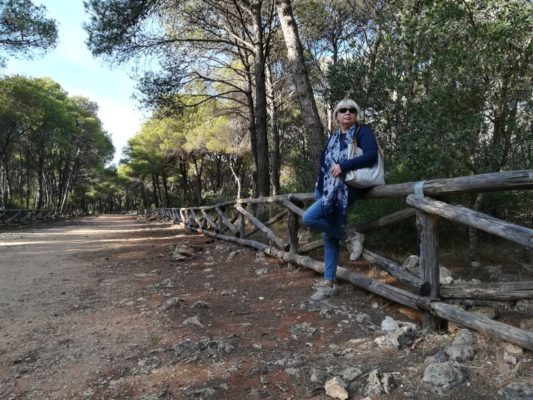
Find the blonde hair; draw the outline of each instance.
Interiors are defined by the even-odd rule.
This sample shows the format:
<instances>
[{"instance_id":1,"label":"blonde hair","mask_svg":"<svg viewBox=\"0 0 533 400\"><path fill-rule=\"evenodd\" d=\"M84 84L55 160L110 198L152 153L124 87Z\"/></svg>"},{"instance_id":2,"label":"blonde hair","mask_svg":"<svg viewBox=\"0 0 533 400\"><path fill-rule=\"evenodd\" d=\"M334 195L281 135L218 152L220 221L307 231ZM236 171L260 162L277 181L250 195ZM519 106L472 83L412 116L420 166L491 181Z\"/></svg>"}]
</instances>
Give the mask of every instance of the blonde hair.
<instances>
[{"instance_id":1,"label":"blonde hair","mask_svg":"<svg viewBox=\"0 0 533 400\"><path fill-rule=\"evenodd\" d=\"M343 108L354 108L357 110L356 121L358 121L361 114L361 111L359 106L354 100L346 98L346 99L341 100L337 105L334 110L334 117L336 121L337 119L337 115L340 109Z\"/></svg>"}]
</instances>

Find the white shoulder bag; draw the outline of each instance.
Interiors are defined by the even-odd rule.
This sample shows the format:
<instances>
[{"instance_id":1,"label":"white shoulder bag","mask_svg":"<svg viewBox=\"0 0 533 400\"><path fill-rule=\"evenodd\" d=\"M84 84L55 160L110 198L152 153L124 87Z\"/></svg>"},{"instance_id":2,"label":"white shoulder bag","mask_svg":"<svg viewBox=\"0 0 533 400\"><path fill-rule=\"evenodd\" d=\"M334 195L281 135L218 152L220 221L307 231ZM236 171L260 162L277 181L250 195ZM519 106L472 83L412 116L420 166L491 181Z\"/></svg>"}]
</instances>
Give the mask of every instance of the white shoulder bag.
<instances>
[{"instance_id":1,"label":"white shoulder bag","mask_svg":"<svg viewBox=\"0 0 533 400\"><path fill-rule=\"evenodd\" d=\"M385 184L384 173L384 156L383 151L378 144L378 160L372 167L346 171L344 182L348 185L357 188L366 188ZM359 156L363 154L362 148L358 148L356 138L348 145L348 158L351 159Z\"/></svg>"}]
</instances>

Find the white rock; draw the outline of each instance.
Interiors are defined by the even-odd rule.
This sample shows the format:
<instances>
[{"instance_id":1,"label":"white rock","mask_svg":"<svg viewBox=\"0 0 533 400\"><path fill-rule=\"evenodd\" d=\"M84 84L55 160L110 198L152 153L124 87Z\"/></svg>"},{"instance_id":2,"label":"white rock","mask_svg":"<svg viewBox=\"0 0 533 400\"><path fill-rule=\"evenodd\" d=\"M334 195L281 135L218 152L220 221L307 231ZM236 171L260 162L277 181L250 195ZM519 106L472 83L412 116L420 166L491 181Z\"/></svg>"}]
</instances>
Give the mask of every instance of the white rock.
<instances>
[{"instance_id":1,"label":"white rock","mask_svg":"<svg viewBox=\"0 0 533 400\"><path fill-rule=\"evenodd\" d=\"M450 271L445 267L441 265L439 268L439 278L440 284L445 285L451 284L453 282L453 278Z\"/></svg>"},{"instance_id":2,"label":"white rock","mask_svg":"<svg viewBox=\"0 0 533 400\"><path fill-rule=\"evenodd\" d=\"M402 266L414 275L417 276L419 275L419 267L418 269L419 261L419 257L416 255L411 255L405 259L402 265Z\"/></svg>"},{"instance_id":3,"label":"white rock","mask_svg":"<svg viewBox=\"0 0 533 400\"><path fill-rule=\"evenodd\" d=\"M460 367L451 362L446 362L444 363L439 363L429 364L424 371L423 381L442 388L451 388L465 381L465 377Z\"/></svg>"},{"instance_id":4,"label":"white rock","mask_svg":"<svg viewBox=\"0 0 533 400\"><path fill-rule=\"evenodd\" d=\"M512 343L504 342L503 345L503 350L509 354L512 355L519 355L523 354L523 348L519 346Z\"/></svg>"},{"instance_id":5,"label":"white rock","mask_svg":"<svg viewBox=\"0 0 533 400\"><path fill-rule=\"evenodd\" d=\"M258 276L263 276L267 274L268 274L269 270L268 268L260 268L255 270L255 274Z\"/></svg>"},{"instance_id":6,"label":"white rock","mask_svg":"<svg viewBox=\"0 0 533 400\"><path fill-rule=\"evenodd\" d=\"M471 265L473 268L477 268L481 267L481 263L477 261L473 261L472 260Z\"/></svg>"},{"instance_id":7,"label":"white rock","mask_svg":"<svg viewBox=\"0 0 533 400\"><path fill-rule=\"evenodd\" d=\"M476 352L473 346L469 344L456 344L452 345L446 349L446 353L449 359L453 361L462 362L471 361L474 357Z\"/></svg>"},{"instance_id":8,"label":"white rock","mask_svg":"<svg viewBox=\"0 0 533 400\"><path fill-rule=\"evenodd\" d=\"M342 371L340 375L345 381L350 382L354 380L358 377L363 373L361 369L357 367L348 367Z\"/></svg>"},{"instance_id":9,"label":"white rock","mask_svg":"<svg viewBox=\"0 0 533 400\"><path fill-rule=\"evenodd\" d=\"M393 331L400 328L398 327L400 327L397 321L396 321L392 318L388 316L386 316L384 320L381 323L381 329L386 332Z\"/></svg>"},{"instance_id":10,"label":"white rock","mask_svg":"<svg viewBox=\"0 0 533 400\"><path fill-rule=\"evenodd\" d=\"M182 325L187 326L191 326L191 325L199 327L204 328L204 326L199 320L198 316L194 316L184 320L182 323Z\"/></svg>"},{"instance_id":11,"label":"white rock","mask_svg":"<svg viewBox=\"0 0 533 400\"><path fill-rule=\"evenodd\" d=\"M367 385L363 393L368 396L376 396L382 394L390 394L393 389L393 380L391 374L387 373L380 374L378 370L374 370L370 372L367 382Z\"/></svg>"},{"instance_id":12,"label":"white rock","mask_svg":"<svg viewBox=\"0 0 533 400\"><path fill-rule=\"evenodd\" d=\"M406 326L407 327L402 327L390 332L386 335L374 339L374 341L379 347L390 348L397 348L399 349L411 344L416 337L416 331L411 328Z\"/></svg>"},{"instance_id":13,"label":"white rock","mask_svg":"<svg viewBox=\"0 0 533 400\"><path fill-rule=\"evenodd\" d=\"M338 377L334 377L326 382L324 387L327 395L333 398L338 399L345 400L349 398L348 393L346 390L346 384L342 379Z\"/></svg>"},{"instance_id":14,"label":"white rock","mask_svg":"<svg viewBox=\"0 0 533 400\"><path fill-rule=\"evenodd\" d=\"M516 365L517 361L516 357L513 356L508 354L507 352L504 352L503 359L507 364Z\"/></svg>"}]
</instances>

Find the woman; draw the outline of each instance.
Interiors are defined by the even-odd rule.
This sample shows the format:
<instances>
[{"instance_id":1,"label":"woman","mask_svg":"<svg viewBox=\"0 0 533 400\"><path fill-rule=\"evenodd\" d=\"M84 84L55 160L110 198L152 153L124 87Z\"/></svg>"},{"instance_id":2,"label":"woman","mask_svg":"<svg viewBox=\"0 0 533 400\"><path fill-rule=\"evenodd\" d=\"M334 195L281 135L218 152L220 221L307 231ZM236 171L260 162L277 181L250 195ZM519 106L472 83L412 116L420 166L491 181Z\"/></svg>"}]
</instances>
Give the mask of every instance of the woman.
<instances>
[{"instance_id":1,"label":"woman","mask_svg":"<svg viewBox=\"0 0 533 400\"><path fill-rule=\"evenodd\" d=\"M339 242L346 241L350 255L350 259L355 260L361 255L363 235L355 232L347 234L345 227L348 206L360 195L361 190L349 186L344 183L344 174L348 171L372 166L377 162L378 152L377 143L373 133L369 126L357 124L360 113L360 107L351 99L344 99L335 107L334 116L339 126L331 135L327 144L321 155L320 166L315 192L316 201L307 209L303 216L304 224L323 233L324 241L324 280L310 300L318 301L331 297L336 291L335 280L340 251ZM363 154L352 159L348 158L348 145L356 138L359 147L363 150Z\"/></svg>"}]
</instances>

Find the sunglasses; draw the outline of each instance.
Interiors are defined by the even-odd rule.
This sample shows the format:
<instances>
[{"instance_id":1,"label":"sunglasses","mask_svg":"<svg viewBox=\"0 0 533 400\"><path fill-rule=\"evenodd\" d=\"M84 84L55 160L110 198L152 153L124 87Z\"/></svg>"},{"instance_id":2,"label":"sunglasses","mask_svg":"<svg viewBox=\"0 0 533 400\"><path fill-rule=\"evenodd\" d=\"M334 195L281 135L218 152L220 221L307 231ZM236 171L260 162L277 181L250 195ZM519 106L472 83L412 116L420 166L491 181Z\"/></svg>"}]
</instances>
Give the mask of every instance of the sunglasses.
<instances>
[{"instance_id":1,"label":"sunglasses","mask_svg":"<svg viewBox=\"0 0 533 400\"><path fill-rule=\"evenodd\" d=\"M340 108L338 111L338 113L343 114L347 112L351 112L349 113L356 115L357 113L357 109L353 107L351 108Z\"/></svg>"}]
</instances>

